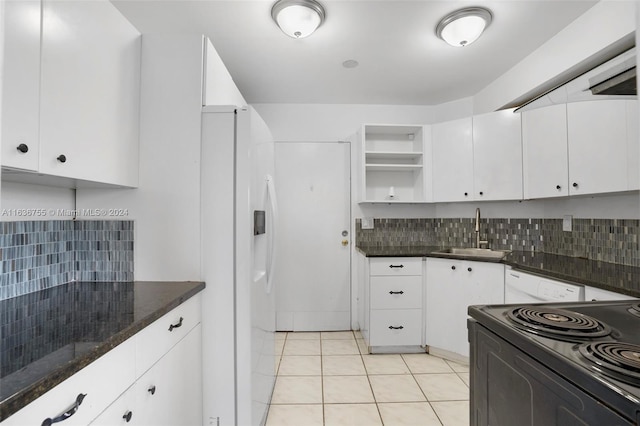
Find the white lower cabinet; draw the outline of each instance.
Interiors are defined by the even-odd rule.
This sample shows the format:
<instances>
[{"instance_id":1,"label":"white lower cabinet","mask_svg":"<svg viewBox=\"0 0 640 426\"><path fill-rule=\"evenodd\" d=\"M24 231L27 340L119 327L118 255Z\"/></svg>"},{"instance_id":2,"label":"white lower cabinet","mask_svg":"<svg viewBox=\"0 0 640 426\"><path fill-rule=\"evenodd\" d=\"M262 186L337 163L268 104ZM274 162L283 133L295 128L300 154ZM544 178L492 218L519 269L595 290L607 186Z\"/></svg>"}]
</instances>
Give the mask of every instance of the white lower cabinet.
<instances>
[{"instance_id":1,"label":"white lower cabinet","mask_svg":"<svg viewBox=\"0 0 640 426\"><path fill-rule=\"evenodd\" d=\"M48 417L52 420L66 412L74 411L73 415L63 420L65 425L102 425L109 426L131 424L155 426L164 425L202 425L202 413L201 296L197 294L52 389L2 422L2 426L41 425ZM84 395L76 410L71 410L79 395Z\"/></svg>"},{"instance_id":2,"label":"white lower cabinet","mask_svg":"<svg viewBox=\"0 0 640 426\"><path fill-rule=\"evenodd\" d=\"M367 281L365 288L365 317L363 335L371 353L400 350L400 347L419 347L423 344L422 340L423 330L423 262L421 257L409 258L388 258L369 258Z\"/></svg>"},{"instance_id":3,"label":"white lower cabinet","mask_svg":"<svg viewBox=\"0 0 640 426\"><path fill-rule=\"evenodd\" d=\"M179 342L96 419L90 424L96 426L110 426L124 424L157 426L164 425L170 426L175 425L201 425L202 401L200 396L202 379L201 374L201 328L199 324Z\"/></svg>"},{"instance_id":4,"label":"white lower cabinet","mask_svg":"<svg viewBox=\"0 0 640 426\"><path fill-rule=\"evenodd\" d=\"M467 330L468 306L479 304L504 304L504 264L433 258L428 258L426 264L426 309L425 342L429 347L447 351L469 358L469 347Z\"/></svg>"},{"instance_id":5,"label":"white lower cabinet","mask_svg":"<svg viewBox=\"0 0 640 426\"><path fill-rule=\"evenodd\" d=\"M46 419L54 420L63 413L74 411L72 415L64 420L64 426L70 426L87 425L125 391L135 379L134 359L135 355L135 343L132 339L128 339L52 389L3 421L1 426L20 426L45 424ZM75 410L71 410L80 395L80 403Z\"/></svg>"},{"instance_id":6,"label":"white lower cabinet","mask_svg":"<svg viewBox=\"0 0 640 426\"><path fill-rule=\"evenodd\" d=\"M627 295L615 292L588 286L585 286L585 301L603 301L626 300L638 300Z\"/></svg>"}]
</instances>

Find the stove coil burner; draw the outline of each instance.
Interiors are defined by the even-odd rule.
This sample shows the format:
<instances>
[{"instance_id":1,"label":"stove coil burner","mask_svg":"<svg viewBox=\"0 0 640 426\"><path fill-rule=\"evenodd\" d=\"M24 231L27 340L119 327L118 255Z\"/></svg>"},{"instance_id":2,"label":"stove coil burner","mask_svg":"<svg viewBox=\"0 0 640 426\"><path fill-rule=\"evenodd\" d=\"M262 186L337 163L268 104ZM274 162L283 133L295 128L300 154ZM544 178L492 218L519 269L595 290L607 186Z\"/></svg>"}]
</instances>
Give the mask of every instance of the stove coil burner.
<instances>
[{"instance_id":1,"label":"stove coil burner","mask_svg":"<svg viewBox=\"0 0 640 426\"><path fill-rule=\"evenodd\" d=\"M609 335L611 331L610 327L591 317L578 313L566 310L535 306L530 307L526 306L522 306L511 310L507 312L507 316L519 327L527 331L550 338L560 338L565 340L601 337Z\"/></svg>"},{"instance_id":2,"label":"stove coil burner","mask_svg":"<svg viewBox=\"0 0 640 426\"><path fill-rule=\"evenodd\" d=\"M637 304L633 304L628 310L630 313L638 317L640 317L640 303L635 303Z\"/></svg>"},{"instance_id":3,"label":"stove coil burner","mask_svg":"<svg viewBox=\"0 0 640 426\"><path fill-rule=\"evenodd\" d=\"M640 385L640 345L618 342L598 342L582 344L579 348L580 353L588 360L592 363L598 366L600 371L604 374L634 385Z\"/></svg>"}]
</instances>

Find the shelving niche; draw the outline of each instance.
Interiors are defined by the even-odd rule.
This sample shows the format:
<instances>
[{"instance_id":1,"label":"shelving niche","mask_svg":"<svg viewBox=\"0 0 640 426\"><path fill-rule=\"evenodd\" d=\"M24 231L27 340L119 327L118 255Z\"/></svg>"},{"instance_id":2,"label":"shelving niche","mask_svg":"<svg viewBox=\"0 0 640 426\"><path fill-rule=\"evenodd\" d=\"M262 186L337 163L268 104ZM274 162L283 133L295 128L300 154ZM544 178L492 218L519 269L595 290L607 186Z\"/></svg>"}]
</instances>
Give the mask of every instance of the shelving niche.
<instances>
[{"instance_id":1,"label":"shelving niche","mask_svg":"<svg viewBox=\"0 0 640 426\"><path fill-rule=\"evenodd\" d=\"M361 202L409 203L426 201L424 167L425 161L423 125L364 125L361 132L362 138L362 181Z\"/></svg>"}]
</instances>

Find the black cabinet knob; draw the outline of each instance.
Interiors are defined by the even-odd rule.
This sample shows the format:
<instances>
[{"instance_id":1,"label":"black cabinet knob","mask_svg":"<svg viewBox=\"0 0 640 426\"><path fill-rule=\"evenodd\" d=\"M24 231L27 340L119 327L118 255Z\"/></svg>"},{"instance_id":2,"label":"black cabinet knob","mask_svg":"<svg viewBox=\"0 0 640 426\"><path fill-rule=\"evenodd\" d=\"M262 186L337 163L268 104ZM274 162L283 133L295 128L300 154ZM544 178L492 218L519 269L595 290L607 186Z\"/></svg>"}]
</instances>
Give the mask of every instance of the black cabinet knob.
<instances>
[{"instance_id":1,"label":"black cabinet knob","mask_svg":"<svg viewBox=\"0 0 640 426\"><path fill-rule=\"evenodd\" d=\"M57 159L59 162L64 163L68 160L67 159L65 155L62 154L58 156Z\"/></svg>"},{"instance_id":2,"label":"black cabinet knob","mask_svg":"<svg viewBox=\"0 0 640 426\"><path fill-rule=\"evenodd\" d=\"M457 268L455 266L451 266L451 269L454 270Z\"/></svg>"},{"instance_id":3,"label":"black cabinet knob","mask_svg":"<svg viewBox=\"0 0 640 426\"><path fill-rule=\"evenodd\" d=\"M468 194L466 191L464 194L465 197L469 195Z\"/></svg>"},{"instance_id":4,"label":"black cabinet knob","mask_svg":"<svg viewBox=\"0 0 640 426\"><path fill-rule=\"evenodd\" d=\"M22 153L27 153L29 149L27 144L22 143L17 146L17 150Z\"/></svg>"},{"instance_id":5,"label":"black cabinet knob","mask_svg":"<svg viewBox=\"0 0 640 426\"><path fill-rule=\"evenodd\" d=\"M479 195L481 195L482 197L483 193L482 190L481 192L480 190Z\"/></svg>"},{"instance_id":6,"label":"black cabinet knob","mask_svg":"<svg viewBox=\"0 0 640 426\"><path fill-rule=\"evenodd\" d=\"M156 387L157 386L153 385L149 388L148 387L148 392L152 395L154 395L156 391Z\"/></svg>"},{"instance_id":7,"label":"black cabinet knob","mask_svg":"<svg viewBox=\"0 0 640 426\"><path fill-rule=\"evenodd\" d=\"M578 186L578 183L575 182L571 185L575 188L579 187Z\"/></svg>"},{"instance_id":8,"label":"black cabinet knob","mask_svg":"<svg viewBox=\"0 0 640 426\"><path fill-rule=\"evenodd\" d=\"M122 418L128 423L131 419L132 417L132 413L131 411L127 411L123 416Z\"/></svg>"},{"instance_id":9,"label":"black cabinet knob","mask_svg":"<svg viewBox=\"0 0 640 426\"><path fill-rule=\"evenodd\" d=\"M473 268L469 267L466 269L470 272L473 270L471 269Z\"/></svg>"},{"instance_id":10,"label":"black cabinet knob","mask_svg":"<svg viewBox=\"0 0 640 426\"><path fill-rule=\"evenodd\" d=\"M561 186L560 185L556 185L556 189L559 190L561 189Z\"/></svg>"}]
</instances>

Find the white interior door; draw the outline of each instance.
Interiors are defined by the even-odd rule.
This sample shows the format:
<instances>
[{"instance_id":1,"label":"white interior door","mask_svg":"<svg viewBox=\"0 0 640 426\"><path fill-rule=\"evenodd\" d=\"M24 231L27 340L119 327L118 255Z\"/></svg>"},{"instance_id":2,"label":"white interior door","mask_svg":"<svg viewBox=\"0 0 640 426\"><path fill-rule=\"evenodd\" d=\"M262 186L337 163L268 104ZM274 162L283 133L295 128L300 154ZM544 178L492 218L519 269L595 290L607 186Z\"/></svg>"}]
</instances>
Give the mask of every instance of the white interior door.
<instances>
[{"instance_id":1,"label":"white interior door","mask_svg":"<svg viewBox=\"0 0 640 426\"><path fill-rule=\"evenodd\" d=\"M305 143L275 143L275 180L278 192L279 215L278 256L276 262L276 291L277 329L281 331L307 331L350 330L350 247L352 240L350 233L350 147L348 143L338 142Z\"/></svg>"}]
</instances>

